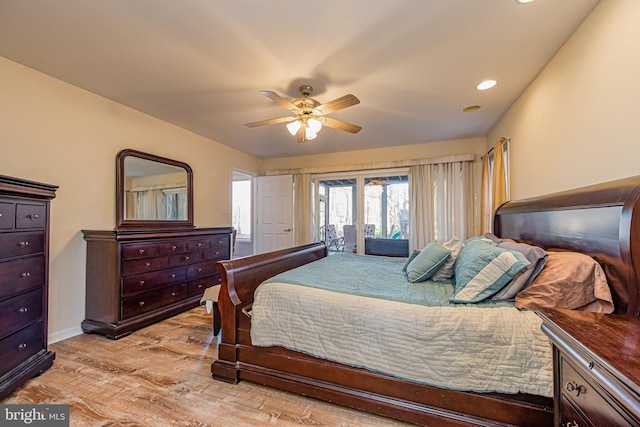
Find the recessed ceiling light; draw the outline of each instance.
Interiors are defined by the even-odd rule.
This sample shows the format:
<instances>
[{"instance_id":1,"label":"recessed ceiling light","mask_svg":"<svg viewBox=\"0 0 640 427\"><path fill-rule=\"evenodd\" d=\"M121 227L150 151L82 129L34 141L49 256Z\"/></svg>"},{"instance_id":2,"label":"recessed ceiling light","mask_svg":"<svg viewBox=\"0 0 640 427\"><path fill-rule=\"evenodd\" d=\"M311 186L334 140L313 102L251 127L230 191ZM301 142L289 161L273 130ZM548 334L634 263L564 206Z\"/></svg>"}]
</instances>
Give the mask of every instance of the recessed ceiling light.
<instances>
[{"instance_id":1,"label":"recessed ceiling light","mask_svg":"<svg viewBox=\"0 0 640 427\"><path fill-rule=\"evenodd\" d=\"M497 81L493 80L486 80L477 85L476 88L478 90L486 90L494 87L497 83Z\"/></svg>"},{"instance_id":2,"label":"recessed ceiling light","mask_svg":"<svg viewBox=\"0 0 640 427\"><path fill-rule=\"evenodd\" d=\"M470 106L463 108L463 112L473 112L477 111L482 107L479 105L474 105Z\"/></svg>"},{"instance_id":3,"label":"recessed ceiling light","mask_svg":"<svg viewBox=\"0 0 640 427\"><path fill-rule=\"evenodd\" d=\"M533 2L535 0L516 0L517 3L524 4Z\"/></svg>"}]
</instances>

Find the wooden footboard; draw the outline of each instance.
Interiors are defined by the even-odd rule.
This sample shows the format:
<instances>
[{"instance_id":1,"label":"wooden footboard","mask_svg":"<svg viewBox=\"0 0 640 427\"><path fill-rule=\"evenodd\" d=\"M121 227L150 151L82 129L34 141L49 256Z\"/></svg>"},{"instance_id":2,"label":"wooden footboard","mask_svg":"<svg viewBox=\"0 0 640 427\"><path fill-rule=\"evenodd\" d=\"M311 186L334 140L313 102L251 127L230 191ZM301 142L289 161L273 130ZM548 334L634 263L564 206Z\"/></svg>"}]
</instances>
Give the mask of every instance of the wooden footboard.
<instances>
[{"instance_id":1,"label":"wooden footboard","mask_svg":"<svg viewBox=\"0 0 640 427\"><path fill-rule=\"evenodd\" d=\"M221 341L218 347L218 359L213 363L211 368L213 377L226 382L237 383L239 379L238 354L239 336L244 335L249 338L250 326L250 312L255 290L261 282L277 274L322 258L326 257L328 253L325 244L321 242L228 261L218 262L215 268L220 273L222 281L218 302L221 319Z\"/></svg>"}]
</instances>

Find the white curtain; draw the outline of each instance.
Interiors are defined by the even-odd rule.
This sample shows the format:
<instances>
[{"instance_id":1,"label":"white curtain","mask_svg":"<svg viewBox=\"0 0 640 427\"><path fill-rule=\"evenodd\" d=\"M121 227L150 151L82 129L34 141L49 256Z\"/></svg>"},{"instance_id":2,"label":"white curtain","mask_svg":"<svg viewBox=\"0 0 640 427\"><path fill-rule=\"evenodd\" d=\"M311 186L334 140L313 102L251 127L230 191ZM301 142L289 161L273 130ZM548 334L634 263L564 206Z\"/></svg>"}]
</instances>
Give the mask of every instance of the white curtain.
<instances>
[{"instance_id":1,"label":"white curtain","mask_svg":"<svg viewBox=\"0 0 640 427\"><path fill-rule=\"evenodd\" d=\"M160 189L155 190L137 191L134 193L135 203L135 210L136 214L135 219L148 220L155 220L160 218L164 218L165 205L164 200L164 192Z\"/></svg>"},{"instance_id":2,"label":"white curtain","mask_svg":"<svg viewBox=\"0 0 640 427\"><path fill-rule=\"evenodd\" d=\"M473 200L472 167L471 162L463 161L411 166L410 170L411 188L410 240L409 245L411 250L420 249L430 242L435 240L442 243L456 236L462 239L469 237L473 224Z\"/></svg>"},{"instance_id":3,"label":"white curtain","mask_svg":"<svg viewBox=\"0 0 640 427\"><path fill-rule=\"evenodd\" d=\"M434 190L434 164L410 166L410 207L409 246L410 252L416 249L421 249L428 243L434 239L434 231L432 226L435 217L434 212L434 200L433 196Z\"/></svg>"},{"instance_id":4,"label":"white curtain","mask_svg":"<svg viewBox=\"0 0 640 427\"><path fill-rule=\"evenodd\" d=\"M294 243L297 245L307 244L313 241L312 236L313 222L311 192L311 178L310 174L297 174L293 176L294 182Z\"/></svg>"}]
</instances>

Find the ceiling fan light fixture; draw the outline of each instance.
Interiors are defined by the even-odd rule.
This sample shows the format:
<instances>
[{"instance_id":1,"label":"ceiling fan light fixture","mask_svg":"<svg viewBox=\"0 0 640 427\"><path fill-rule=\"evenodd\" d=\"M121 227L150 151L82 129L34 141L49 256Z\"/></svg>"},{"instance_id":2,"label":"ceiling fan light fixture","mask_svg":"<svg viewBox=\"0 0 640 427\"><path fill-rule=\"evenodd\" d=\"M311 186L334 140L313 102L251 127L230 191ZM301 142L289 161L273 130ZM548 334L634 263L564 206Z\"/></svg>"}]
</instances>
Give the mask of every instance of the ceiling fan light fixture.
<instances>
[{"instance_id":1,"label":"ceiling fan light fixture","mask_svg":"<svg viewBox=\"0 0 640 427\"><path fill-rule=\"evenodd\" d=\"M322 123L317 119L313 118L309 118L307 121L307 125L308 131L310 131L316 134L320 131L322 127Z\"/></svg>"},{"instance_id":2,"label":"ceiling fan light fixture","mask_svg":"<svg viewBox=\"0 0 640 427\"><path fill-rule=\"evenodd\" d=\"M354 134L362 130L361 126L330 118L325 115L360 103L359 99L352 94L348 94L323 104L309 97L312 91L312 87L308 85L303 85L299 88L303 98L289 101L272 91L262 90L260 93L280 105L291 111L295 116L284 117L247 123L244 125L250 128L267 125L282 123L287 123L287 129L290 134L296 136L297 142L303 142L316 138L319 131L325 126Z\"/></svg>"},{"instance_id":3,"label":"ceiling fan light fixture","mask_svg":"<svg viewBox=\"0 0 640 427\"><path fill-rule=\"evenodd\" d=\"M290 134L295 136L302 125L301 121L299 120L295 120L286 125L287 128Z\"/></svg>"}]
</instances>

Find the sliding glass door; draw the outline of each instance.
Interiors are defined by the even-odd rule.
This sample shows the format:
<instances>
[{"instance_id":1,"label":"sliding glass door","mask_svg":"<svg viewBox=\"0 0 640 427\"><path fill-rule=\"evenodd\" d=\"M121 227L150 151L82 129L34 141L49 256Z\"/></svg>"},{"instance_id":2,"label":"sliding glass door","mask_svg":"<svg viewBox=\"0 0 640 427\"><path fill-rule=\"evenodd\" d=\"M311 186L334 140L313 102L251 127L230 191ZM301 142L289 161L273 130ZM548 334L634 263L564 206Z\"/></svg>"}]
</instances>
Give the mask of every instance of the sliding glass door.
<instances>
[{"instance_id":1,"label":"sliding glass door","mask_svg":"<svg viewBox=\"0 0 640 427\"><path fill-rule=\"evenodd\" d=\"M329 245L330 253L343 251L365 254L365 239L371 238L386 239L407 239L409 232L409 201L408 172L405 168L391 170L364 171L348 175L344 174L326 174L313 177L316 201L316 221L319 237Z\"/></svg>"}]
</instances>

